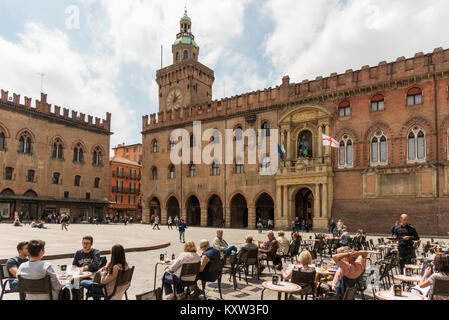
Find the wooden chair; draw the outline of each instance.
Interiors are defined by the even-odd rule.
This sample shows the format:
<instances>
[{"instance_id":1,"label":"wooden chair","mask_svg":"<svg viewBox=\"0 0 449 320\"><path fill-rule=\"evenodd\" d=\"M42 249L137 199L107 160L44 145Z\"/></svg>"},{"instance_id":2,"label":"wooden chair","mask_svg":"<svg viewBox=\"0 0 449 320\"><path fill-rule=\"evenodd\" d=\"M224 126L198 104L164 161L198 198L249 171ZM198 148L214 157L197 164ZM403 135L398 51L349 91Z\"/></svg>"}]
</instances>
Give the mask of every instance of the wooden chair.
<instances>
[{"instance_id":1,"label":"wooden chair","mask_svg":"<svg viewBox=\"0 0 449 320\"><path fill-rule=\"evenodd\" d=\"M10 282L15 280L14 278L10 277L9 273L7 269L7 265L5 264L1 264L0 267L0 281L1 289L0 300L2 300L5 293L6 294L11 293L15 293L16 291L9 289L7 289L8 283L10 286Z\"/></svg>"},{"instance_id":2,"label":"wooden chair","mask_svg":"<svg viewBox=\"0 0 449 320\"><path fill-rule=\"evenodd\" d=\"M53 300L53 295L51 282L50 275L40 279L25 279L19 275L18 278L20 297L21 300L26 300L26 294L48 294L51 300Z\"/></svg>"},{"instance_id":3,"label":"wooden chair","mask_svg":"<svg viewBox=\"0 0 449 320\"><path fill-rule=\"evenodd\" d=\"M302 300L305 296L305 300L307 300L308 295L312 294L313 299L315 299L315 283L316 271L310 272L303 272L300 270L296 270L298 271L293 270L291 281L293 283L300 285L302 289L300 294ZM309 289L310 287L310 293L309 293L303 289Z\"/></svg>"},{"instance_id":4,"label":"wooden chair","mask_svg":"<svg viewBox=\"0 0 449 320\"><path fill-rule=\"evenodd\" d=\"M208 272L206 276L206 279L202 279L201 281L202 285L202 290L205 301L207 299L205 290L207 281L208 282L212 282L207 280L207 275L214 273L218 273L218 277L216 281L217 281L220 295L220 299L222 299L223 301L221 287L221 283L223 267L225 263L225 259L221 259L217 260L214 260L210 262L210 264Z\"/></svg>"},{"instance_id":5,"label":"wooden chair","mask_svg":"<svg viewBox=\"0 0 449 320\"><path fill-rule=\"evenodd\" d=\"M431 296L431 300L448 300L449 298L449 279L442 279L436 278L433 287Z\"/></svg>"},{"instance_id":6,"label":"wooden chair","mask_svg":"<svg viewBox=\"0 0 449 320\"><path fill-rule=\"evenodd\" d=\"M106 285L95 283L91 286L95 286L101 288L102 293L95 293L90 290L86 293L86 300L91 297L94 298L104 298L104 300L111 300L116 294L119 287L127 285L131 283L135 267L133 266L127 270L119 270L115 284L112 293L107 293ZM124 293L126 300L128 300L127 292L128 288Z\"/></svg>"}]
</instances>

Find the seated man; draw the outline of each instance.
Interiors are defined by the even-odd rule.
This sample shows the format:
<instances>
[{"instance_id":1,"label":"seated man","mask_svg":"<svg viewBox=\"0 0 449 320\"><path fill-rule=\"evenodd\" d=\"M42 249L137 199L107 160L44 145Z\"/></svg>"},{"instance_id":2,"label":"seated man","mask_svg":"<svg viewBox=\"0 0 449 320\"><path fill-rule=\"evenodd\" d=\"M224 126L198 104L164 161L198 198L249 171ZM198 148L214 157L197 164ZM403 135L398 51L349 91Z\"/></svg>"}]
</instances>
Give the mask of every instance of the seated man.
<instances>
[{"instance_id":1,"label":"seated man","mask_svg":"<svg viewBox=\"0 0 449 320\"><path fill-rule=\"evenodd\" d=\"M31 240L28 245L28 250L30 258L30 261L22 263L17 272L17 276L23 277L24 279L33 280L41 279L49 275L50 277L52 289L52 296L53 300L57 300L62 286L59 281L56 273L53 267L50 263L42 261L42 259L45 253L45 242L41 240ZM50 296L46 294L26 294L26 300L50 300Z\"/></svg>"},{"instance_id":2,"label":"seated man","mask_svg":"<svg viewBox=\"0 0 449 320\"><path fill-rule=\"evenodd\" d=\"M20 242L17 246L18 256L8 259L6 264L9 275L12 278L17 278L16 275L19 268L23 263L28 261L28 255L29 257L28 248L28 242L26 241L24 242ZM18 279L9 282L10 286L10 289L14 291L19 291Z\"/></svg>"},{"instance_id":3,"label":"seated man","mask_svg":"<svg viewBox=\"0 0 449 320\"><path fill-rule=\"evenodd\" d=\"M277 257L276 253L279 247L279 244L275 237L273 232L271 230L267 235L268 239L269 239L267 243L267 249L259 249L259 274L262 273L265 267L262 265L261 260L267 260L267 258L272 261L273 261L274 266L275 265L279 264L280 260L281 259Z\"/></svg>"},{"instance_id":4,"label":"seated man","mask_svg":"<svg viewBox=\"0 0 449 320\"><path fill-rule=\"evenodd\" d=\"M337 250L337 254L332 257L337 266L339 267L334 277L331 288L325 284L322 284L320 288L320 292L326 293L331 290L336 293L343 297L345 293L346 289L346 285L345 278L353 280L360 278L364 271L365 267L365 260L368 255L368 251L350 251L350 248L346 247L342 247Z\"/></svg>"},{"instance_id":5,"label":"seated man","mask_svg":"<svg viewBox=\"0 0 449 320\"><path fill-rule=\"evenodd\" d=\"M201 261L200 272L197 279L203 280L207 280L208 282L212 282L216 281L218 277L218 273L209 273L210 262L215 260L219 260L221 256L219 251L214 248L210 246L209 240L201 240L200 245L199 245L202 252Z\"/></svg>"},{"instance_id":6,"label":"seated man","mask_svg":"<svg viewBox=\"0 0 449 320\"><path fill-rule=\"evenodd\" d=\"M74 266L82 269L82 271L88 271L94 273L98 271L100 266L100 251L92 248L93 242L93 236L85 236L82 240L83 249L78 250L75 254L72 264ZM87 279L80 281L80 285L85 288L89 288L93 281L94 280Z\"/></svg>"},{"instance_id":7,"label":"seated man","mask_svg":"<svg viewBox=\"0 0 449 320\"><path fill-rule=\"evenodd\" d=\"M44 221L42 220L37 224L37 228L44 229L45 228L44 225Z\"/></svg>"},{"instance_id":8,"label":"seated man","mask_svg":"<svg viewBox=\"0 0 449 320\"><path fill-rule=\"evenodd\" d=\"M339 243L338 242L338 247L344 247L348 246L350 238L349 232L348 232L346 227L344 226L342 230L340 231L342 232Z\"/></svg>"},{"instance_id":9,"label":"seated man","mask_svg":"<svg viewBox=\"0 0 449 320\"><path fill-rule=\"evenodd\" d=\"M237 252L237 248L234 246L229 246L227 242L223 239L223 230L217 230L217 235L214 240L213 244L213 248L214 248L219 251L221 255L235 255Z\"/></svg>"},{"instance_id":10,"label":"seated man","mask_svg":"<svg viewBox=\"0 0 449 320\"><path fill-rule=\"evenodd\" d=\"M238 261L243 253L255 250L253 251L258 251L258 249L257 245L253 243L253 237L249 235L248 235L245 240L245 244L241 246L240 250L237 255L237 259Z\"/></svg>"}]
</instances>

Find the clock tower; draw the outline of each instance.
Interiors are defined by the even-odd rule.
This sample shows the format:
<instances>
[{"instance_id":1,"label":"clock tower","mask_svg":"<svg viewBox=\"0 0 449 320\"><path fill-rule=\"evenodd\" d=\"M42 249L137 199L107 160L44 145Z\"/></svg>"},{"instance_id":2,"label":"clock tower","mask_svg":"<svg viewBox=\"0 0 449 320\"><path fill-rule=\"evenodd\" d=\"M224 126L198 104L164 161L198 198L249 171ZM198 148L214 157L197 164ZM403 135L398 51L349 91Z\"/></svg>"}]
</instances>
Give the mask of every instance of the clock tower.
<instances>
[{"instance_id":1,"label":"clock tower","mask_svg":"<svg viewBox=\"0 0 449 320\"><path fill-rule=\"evenodd\" d=\"M173 64L169 66L157 71L156 80L159 86L159 112L172 110L186 106L206 103L212 101L212 87L214 80L214 71L202 64L198 61L199 53L199 48L192 33L192 22L186 11L180 22L180 32L176 35L176 40L172 46L173 60Z\"/></svg>"}]
</instances>

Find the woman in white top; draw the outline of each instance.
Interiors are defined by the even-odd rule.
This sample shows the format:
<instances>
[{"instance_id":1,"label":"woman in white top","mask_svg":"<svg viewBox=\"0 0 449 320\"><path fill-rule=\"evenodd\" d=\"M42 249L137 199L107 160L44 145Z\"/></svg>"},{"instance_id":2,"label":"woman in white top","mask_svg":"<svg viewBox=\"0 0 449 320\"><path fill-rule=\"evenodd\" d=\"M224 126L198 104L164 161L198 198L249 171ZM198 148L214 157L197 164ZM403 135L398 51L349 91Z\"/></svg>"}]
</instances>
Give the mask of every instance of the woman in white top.
<instances>
[{"instance_id":1,"label":"woman in white top","mask_svg":"<svg viewBox=\"0 0 449 320\"><path fill-rule=\"evenodd\" d=\"M193 241L188 241L184 246L184 252L180 254L178 258L174 261L172 265L167 268L162 279L166 295L169 296L168 300L174 300L174 294L172 288L172 284L175 284L176 293L180 298L182 300L186 299L181 284L180 277L182 266L183 264L200 263L201 257L197 253L197 247Z\"/></svg>"},{"instance_id":2,"label":"woman in white top","mask_svg":"<svg viewBox=\"0 0 449 320\"><path fill-rule=\"evenodd\" d=\"M431 267L428 267L425 271L424 275L419 284L419 287L423 289L424 288L431 286L431 292L436 279L449 279L449 255L443 254L437 254L434 260L434 264L435 272L431 276L430 274L432 271Z\"/></svg>"},{"instance_id":3,"label":"woman in white top","mask_svg":"<svg viewBox=\"0 0 449 320\"><path fill-rule=\"evenodd\" d=\"M286 255L288 252L290 243L288 239L285 236L285 235L284 231L279 231L278 233L278 237L276 240L278 241L279 245L279 247L277 251L277 255L280 256Z\"/></svg>"}]
</instances>

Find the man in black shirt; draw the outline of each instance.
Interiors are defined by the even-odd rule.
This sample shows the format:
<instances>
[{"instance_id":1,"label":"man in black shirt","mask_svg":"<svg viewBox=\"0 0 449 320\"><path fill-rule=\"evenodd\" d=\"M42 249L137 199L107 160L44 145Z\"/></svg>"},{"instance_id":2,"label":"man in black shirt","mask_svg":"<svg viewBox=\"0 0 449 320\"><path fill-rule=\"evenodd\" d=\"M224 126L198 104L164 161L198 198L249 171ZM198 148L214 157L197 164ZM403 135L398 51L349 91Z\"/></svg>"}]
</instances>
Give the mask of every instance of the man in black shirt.
<instances>
[{"instance_id":1,"label":"man in black shirt","mask_svg":"<svg viewBox=\"0 0 449 320\"><path fill-rule=\"evenodd\" d=\"M399 263L402 274L405 264L411 264L411 260L416 257L414 247L413 241L416 241L420 239L414 227L408 224L408 214L403 214L400 219L401 223L398 227L395 228L394 233L397 236L398 240Z\"/></svg>"}]
</instances>

